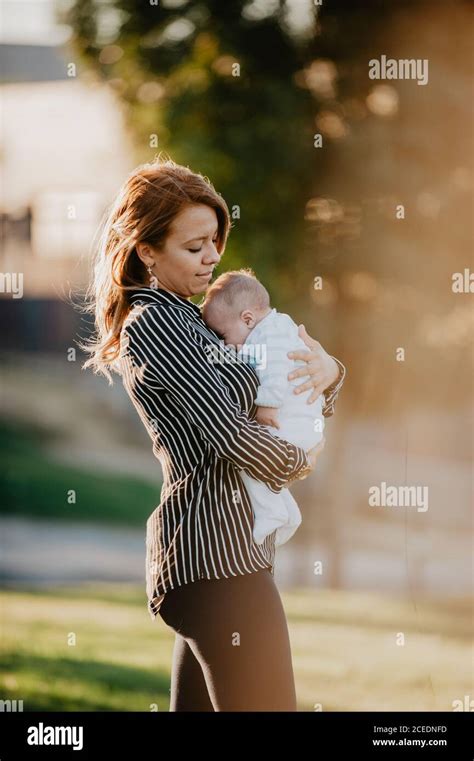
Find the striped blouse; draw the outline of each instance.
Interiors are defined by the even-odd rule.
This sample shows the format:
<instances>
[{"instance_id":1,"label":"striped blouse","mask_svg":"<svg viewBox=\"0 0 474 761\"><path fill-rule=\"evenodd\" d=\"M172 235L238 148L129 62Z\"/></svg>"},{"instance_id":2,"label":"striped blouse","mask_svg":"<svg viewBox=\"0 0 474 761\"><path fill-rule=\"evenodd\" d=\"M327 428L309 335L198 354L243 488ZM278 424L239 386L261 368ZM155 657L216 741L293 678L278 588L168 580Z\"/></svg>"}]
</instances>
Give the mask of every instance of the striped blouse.
<instances>
[{"instance_id":1,"label":"striped blouse","mask_svg":"<svg viewBox=\"0 0 474 761\"><path fill-rule=\"evenodd\" d=\"M150 616L155 620L167 590L202 578L215 579L251 573L267 567L274 573L275 531L260 545L253 542L253 510L238 472L242 469L277 493L307 463L304 450L270 433L255 421L258 377L253 367L230 348L225 347L221 339L202 319L200 307L180 296L164 289L145 286L129 292L131 308L122 328L119 368L124 386L153 442L153 452L162 465L163 479L160 503L148 518L146 525L146 591ZM323 413L326 417L332 414L336 397L345 375L345 368L337 360L341 370L341 379L325 394L327 403Z\"/></svg>"}]
</instances>

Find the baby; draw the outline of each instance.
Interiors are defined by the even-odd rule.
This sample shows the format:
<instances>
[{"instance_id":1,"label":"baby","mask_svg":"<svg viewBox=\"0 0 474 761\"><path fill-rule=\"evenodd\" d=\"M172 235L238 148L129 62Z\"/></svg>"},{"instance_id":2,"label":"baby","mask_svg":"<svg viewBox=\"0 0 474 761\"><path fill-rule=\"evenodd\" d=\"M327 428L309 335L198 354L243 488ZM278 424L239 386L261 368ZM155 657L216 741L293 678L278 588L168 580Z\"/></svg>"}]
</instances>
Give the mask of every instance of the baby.
<instances>
[{"instance_id":1,"label":"baby","mask_svg":"<svg viewBox=\"0 0 474 761\"><path fill-rule=\"evenodd\" d=\"M305 365L303 360L290 360L286 352L307 347L298 334L298 326L289 316L271 307L268 292L250 269L225 272L211 284L202 303L202 316L207 325L220 336L228 347L233 346L239 357L253 365L258 375L260 383L255 402L257 406L256 421L272 429L271 433L307 450L312 448L323 439L324 421L322 413L324 399L322 395L310 404L305 403L309 394L294 394L292 389L302 381L298 378L289 382L287 375L298 366ZM276 529L275 546L283 544L295 533L302 520L299 507L288 489L283 489L277 495L261 482L241 470L240 474L250 497L254 514L253 539L260 544Z\"/></svg>"}]
</instances>

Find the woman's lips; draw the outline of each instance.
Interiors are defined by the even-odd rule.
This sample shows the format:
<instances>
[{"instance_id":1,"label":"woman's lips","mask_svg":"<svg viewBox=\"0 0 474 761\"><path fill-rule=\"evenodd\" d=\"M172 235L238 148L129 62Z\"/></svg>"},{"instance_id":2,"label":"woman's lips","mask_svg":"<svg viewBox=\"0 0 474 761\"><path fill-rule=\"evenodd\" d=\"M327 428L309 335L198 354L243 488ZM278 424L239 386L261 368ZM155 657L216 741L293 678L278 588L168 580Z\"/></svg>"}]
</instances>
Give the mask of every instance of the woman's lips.
<instances>
[{"instance_id":1,"label":"woman's lips","mask_svg":"<svg viewBox=\"0 0 474 761\"><path fill-rule=\"evenodd\" d=\"M211 273L203 274L199 274L196 276L203 278L210 279L212 275L212 271Z\"/></svg>"}]
</instances>

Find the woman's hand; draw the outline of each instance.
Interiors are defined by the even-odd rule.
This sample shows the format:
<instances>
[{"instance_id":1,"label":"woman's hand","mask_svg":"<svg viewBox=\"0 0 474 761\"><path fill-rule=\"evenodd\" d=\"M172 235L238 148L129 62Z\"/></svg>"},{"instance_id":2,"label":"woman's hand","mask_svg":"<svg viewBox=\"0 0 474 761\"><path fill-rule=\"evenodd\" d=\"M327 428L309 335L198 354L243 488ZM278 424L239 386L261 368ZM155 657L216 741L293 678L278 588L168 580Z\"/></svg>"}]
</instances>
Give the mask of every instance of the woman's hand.
<instances>
[{"instance_id":1,"label":"woman's hand","mask_svg":"<svg viewBox=\"0 0 474 761\"><path fill-rule=\"evenodd\" d=\"M320 442L316 446L311 449L307 451L307 455L309 463L313 471L316 464L317 459L323 450L325 445L325 437L323 436Z\"/></svg>"},{"instance_id":2,"label":"woman's hand","mask_svg":"<svg viewBox=\"0 0 474 761\"><path fill-rule=\"evenodd\" d=\"M300 480L304 480L314 469L317 460L319 456L324 448L325 444L325 437L323 436L320 442L314 447L306 452L307 460L307 464L299 471L297 475L290 478L287 483L289 484L295 481Z\"/></svg>"},{"instance_id":3,"label":"woman's hand","mask_svg":"<svg viewBox=\"0 0 474 761\"><path fill-rule=\"evenodd\" d=\"M331 385L339 378L339 369L337 364L333 358L326 352L318 341L310 337L306 332L304 325L299 325L299 335L311 351L297 350L289 352L287 356L292 359L298 359L303 360L308 364L293 371L288 375L288 380L309 375L310 379L294 388L293 393L301 393L310 389L314 389L312 393L307 400L307 404L311 404Z\"/></svg>"}]
</instances>

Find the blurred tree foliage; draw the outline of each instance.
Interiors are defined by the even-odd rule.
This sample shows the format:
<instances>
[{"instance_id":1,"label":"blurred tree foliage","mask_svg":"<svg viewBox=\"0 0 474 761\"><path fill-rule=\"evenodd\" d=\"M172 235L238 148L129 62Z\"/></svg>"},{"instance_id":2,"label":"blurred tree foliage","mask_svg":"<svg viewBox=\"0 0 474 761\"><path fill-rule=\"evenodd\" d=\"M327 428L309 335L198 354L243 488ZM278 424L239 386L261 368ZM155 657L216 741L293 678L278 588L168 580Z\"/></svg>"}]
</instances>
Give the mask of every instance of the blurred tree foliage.
<instances>
[{"instance_id":1,"label":"blurred tree foliage","mask_svg":"<svg viewBox=\"0 0 474 761\"><path fill-rule=\"evenodd\" d=\"M234 213L234 228L220 270L251 265L270 291L276 306L300 321L351 368L352 382L347 390L360 412L408 403L446 404L446 383L456 382L449 404L466 397L472 386L465 373L465 355L471 321L465 296L451 293L451 273L467 267L470 248L469 162L469 3L458 0L449 4L412 0L382 1L324 0L321 6L301 0L161 0L156 4L134 0L75 0L66 18L73 28L76 53L119 93L137 142L137 161L148 161L161 150L209 177ZM431 64L429 85L420 86L414 81L375 82L368 77L368 60L382 56L428 58ZM394 353L399 346L406 349L407 362L397 364ZM396 219L396 205L405 205L405 219ZM314 290L313 281L319 274L323 279L322 291ZM322 135L322 147L314 147L314 134ZM447 367L440 371L440 352ZM149 142L157 134L158 146Z\"/></svg>"},{"instance_id":2,"label":"blurred tree foliage","mask_svg":"<svg viewBox=\"0 0 474 761\"><path fill-rule=\"evenodd\" d=\"M122 0L106 5L85 0L77 0L71 15L78 45L105 78L113 81L130 108L131 123L136 136L140 160L148 160L156 151L149 147L150 135L158 134L159 148L170 153L173 158L209 176L234 213L234 229L221 269L237 266L253 266L269 288L278 284L279 275L292 274L299 257L295 254L304 210L313 178L314 149L312 144L314 101L307 89L295 86L294 77L310 58L309 44L292 37L284 24L284 3L273 3L276 11L258 19L244 13L250 4L241 0L222 1L160 2L159 6ZM111 7L120 12L121 23L111 44L120 46L124 54L113 64L101 64L100 20L105 8L109 11Z\"/></svg>"}]
</instances>

